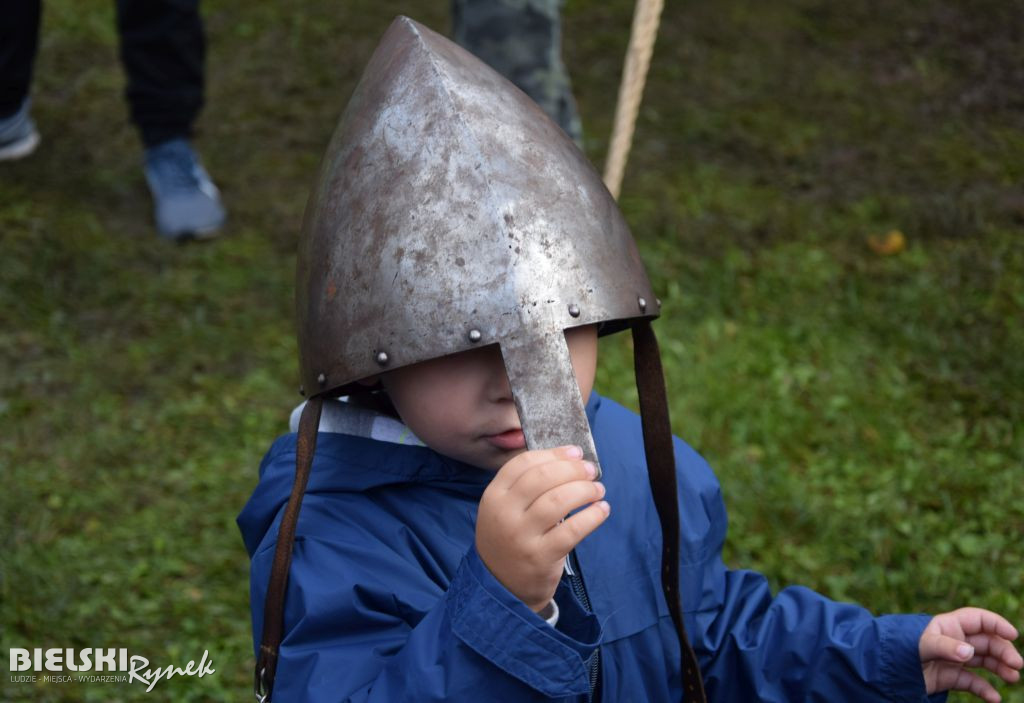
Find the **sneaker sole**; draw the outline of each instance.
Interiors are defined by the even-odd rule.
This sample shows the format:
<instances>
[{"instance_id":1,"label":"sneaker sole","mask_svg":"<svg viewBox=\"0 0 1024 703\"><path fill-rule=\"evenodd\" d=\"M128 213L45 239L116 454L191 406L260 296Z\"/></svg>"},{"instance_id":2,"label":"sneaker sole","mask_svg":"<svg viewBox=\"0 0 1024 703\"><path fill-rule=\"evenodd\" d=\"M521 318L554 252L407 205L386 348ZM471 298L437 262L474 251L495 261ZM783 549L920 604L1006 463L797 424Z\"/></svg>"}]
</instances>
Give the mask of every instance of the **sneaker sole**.
<instances>
[{"instance_id":1,"label":"sneaker sole","mask_svg":"<svg viewBox=\"0 0 1024 703\"><path fill-rule=\"evenodd\" d=\"M30 155L38 146L41 140L39 133L34 128L31 133L25 137L15 142L6 145L0 148L0 161L9 161L24 158Z\"/></svg>"}]
</instances>

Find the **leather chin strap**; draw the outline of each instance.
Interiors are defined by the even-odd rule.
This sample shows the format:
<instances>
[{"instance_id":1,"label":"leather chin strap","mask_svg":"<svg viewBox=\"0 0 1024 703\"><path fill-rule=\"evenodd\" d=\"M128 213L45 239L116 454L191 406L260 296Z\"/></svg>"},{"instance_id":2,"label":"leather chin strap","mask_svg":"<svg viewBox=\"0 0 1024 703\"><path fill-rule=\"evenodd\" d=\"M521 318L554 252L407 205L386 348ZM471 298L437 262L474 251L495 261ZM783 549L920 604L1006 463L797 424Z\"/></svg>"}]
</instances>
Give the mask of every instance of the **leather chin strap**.
<instances>
[{"instance_id":1,"label":"leather chin strap","mask_svg":"<svg viewBox=\"0 0 1024 703\"><path fill-rule=\"evenodd\" d=\"M674 452L665 386L658 344L649 320L644 319L633 322L634 359L645 452L651 489L662 532L662 588L680 643L685 703L707 703L703 683L695 653L688 641L683 619L679 583L679 510Z\"/></svg>"},{"instance_id":2,"label":"leather chin strap","mask_svg":"<svg viewBox=\"0 0 1024 703\"><path fill-rule=\"evenodd\" d=\"M254 691L258 703L270 703L276 669L279 648L283 634L285 596L298 517L311 470L316 444L323 402L322 397L313 397L307 401L300 418L296 455L296 471L291 493L280 524L265 602L262 638L254 674Z\"/></svg>"},{"instance_id":3,"label":"leather chin strap","mask_svg":"<svg viewBox=\"0 0 1024 703\"><path fill-rule=\"evenodd\" d=\"M662 530L662 588L680 643L685 703L707 703L696 657L686 634L682 613L679 585L679 516L673 444L663 374L657 341L649 320L638 320L632 326L636 380L641 412L645 454L652 494ZM300 418L296 456L296 473L291 493L280 525L265 603L262 639L255 670L255 693L258 703L270 703L283 629L285 595L299 510L310 474L323 402L321 397L313 397L308 400Z\"/></svg>"}]
</instances>

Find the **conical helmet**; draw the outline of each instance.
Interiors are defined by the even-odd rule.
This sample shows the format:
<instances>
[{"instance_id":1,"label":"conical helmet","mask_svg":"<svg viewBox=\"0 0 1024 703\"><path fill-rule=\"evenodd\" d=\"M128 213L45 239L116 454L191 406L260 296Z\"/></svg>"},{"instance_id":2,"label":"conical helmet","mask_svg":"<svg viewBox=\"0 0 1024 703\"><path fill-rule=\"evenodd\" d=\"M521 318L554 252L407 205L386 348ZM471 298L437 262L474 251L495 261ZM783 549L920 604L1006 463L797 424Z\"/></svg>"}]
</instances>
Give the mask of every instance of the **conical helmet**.
<instances>
[{"instance_id":1,"label":"conical helmet","mask_svg":"<svg viewBox=\"0 0 1024 703\"><path fill-rule=\"evenodd\" d=\"M567 328L602 322L602 334L622 328L629 319L656 316L658 305L627 225L597 172L560 128L518 88L474 56L438 34L403 16L392 23L369 63L332 138L307 207L298 259L297 308L302 384L307 395L343 394L353 382L392 369L494 343L500 346L528 448L576 444L596 459L563 333Z\"/></svg>"}]
</instances>

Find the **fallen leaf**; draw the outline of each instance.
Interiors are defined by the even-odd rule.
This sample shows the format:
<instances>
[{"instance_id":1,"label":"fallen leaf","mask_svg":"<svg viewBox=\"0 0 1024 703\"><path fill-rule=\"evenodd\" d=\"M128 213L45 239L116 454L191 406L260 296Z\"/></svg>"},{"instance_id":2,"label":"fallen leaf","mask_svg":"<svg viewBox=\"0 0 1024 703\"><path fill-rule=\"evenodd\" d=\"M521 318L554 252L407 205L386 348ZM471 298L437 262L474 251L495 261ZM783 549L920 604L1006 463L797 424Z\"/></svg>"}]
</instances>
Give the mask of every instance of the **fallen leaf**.
<instances>
[{"instance_id":1,"label":"fallen leaf","mask_svg":"<svg viewBox=\"0 0 1024 703\"><path fill-rule=\"evenodd\" d=\"M898 230L892 230L882 236L872 235L868 237L867 242L872 251L879 255L886 256L894 255L903 251L906 247L906 240L904 234Z\"/></svg>"}]
</instances>

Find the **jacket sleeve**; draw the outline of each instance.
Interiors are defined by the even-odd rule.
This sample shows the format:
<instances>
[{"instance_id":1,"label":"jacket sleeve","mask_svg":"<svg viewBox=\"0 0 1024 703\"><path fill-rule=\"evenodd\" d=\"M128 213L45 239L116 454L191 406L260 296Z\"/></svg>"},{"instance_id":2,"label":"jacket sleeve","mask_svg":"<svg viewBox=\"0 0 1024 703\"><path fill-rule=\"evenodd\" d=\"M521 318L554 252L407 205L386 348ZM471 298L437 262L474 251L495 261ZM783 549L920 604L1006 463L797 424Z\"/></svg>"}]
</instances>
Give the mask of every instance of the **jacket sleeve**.
<instances>
[{"instance_id":1,"label":"jacket sleeve","mask_svg":"<svg viewBox=\"0 0 1024 703\"><path fill-rule=\"evenodd\" d=\"M766 577L750 571L727 569L720 558L728 523L718 483L706 462L682 441L676 443L681 509L681 585L687 630L699 660L709 700L806 701L834 703L838 701L914 703L945 700L945 694L926 696L918 649L918 639L931 617L924 615L891 615L876 617L857 605L837 603L805 587L789 587L772 596Z\"/></svg>"},{"instance_id":2,"label":"jacket sleeve","mask_svg":"<svg viewBox=\"0 0 1024 703\"><path fill-rule=\"evenodd\" d=\"M587 662L602 634L595 618L585 612L564 585L556 595L561 613L557 629L553 628L498 583L471 548L445 589L418 564L403 561L387 551L302 536L296 540L286 600L285 630L273 693L276 701L338 702L478 701L485 690L489 701L567 701L588 690ZM254 637L262 631L262 607L274 545L268 545L254 556L252 567Z\"/></svg>"}]
</instances>

